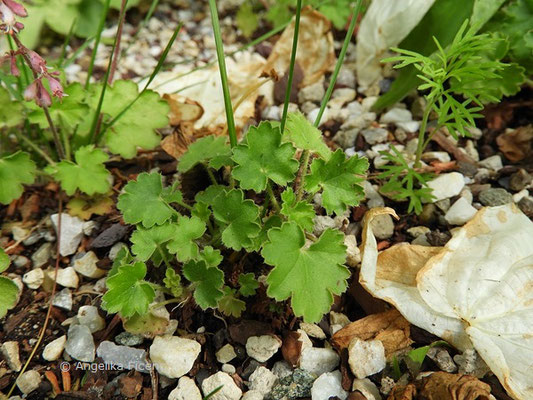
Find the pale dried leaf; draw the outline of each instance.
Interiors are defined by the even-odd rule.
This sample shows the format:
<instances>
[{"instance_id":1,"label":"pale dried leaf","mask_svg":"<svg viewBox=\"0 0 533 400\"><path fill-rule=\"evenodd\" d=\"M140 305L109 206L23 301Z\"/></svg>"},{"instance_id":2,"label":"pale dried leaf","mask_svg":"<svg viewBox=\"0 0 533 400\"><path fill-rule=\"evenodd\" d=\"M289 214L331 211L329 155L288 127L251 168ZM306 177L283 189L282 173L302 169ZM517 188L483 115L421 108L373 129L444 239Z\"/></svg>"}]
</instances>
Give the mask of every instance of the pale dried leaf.
<instances>
[{"instance_id":1,"label":"pale dried leaf","mask_svg":"<svg viewBox=\"0 0 533 400\"><path fill-rule=\"evenodd\" d=\"M474 347L512 397L523 400L533 398L533 245L533 223L512 204L502 206L485 208L479 211L472 220L456 232L450 241L435 255L425 261L420 256L418 268L414 262L409 271L411 275L418 269L415 282L395 274L386 277L376 246L376 242L369 223L375 215L394 212L390 209L373 209L365 217L365 226L363 234L363 256L360 281L373 295L391 303L412 323L446 340L461 350ZM396 251L394 247L384 252Z\"/></svg>"},{"instance_id":2,"label":"pale dried leaf","mask_svg":"<svg viewBox=\"0 0 533 400\"><path fill-rule=\"evenodd\" d=\"M532 153L533 139L533 125L527 125L529 126L520 127L514 130L511 130L500 135L496 139L499 149L502 151L506 158L513 162L517 162L522 160Z\"/></svg>"},{"instance_id":3,"label":"pale dried leaf","mask_svg":"<svg viewBox=\"0 0 533 400\"><path fill-rule=\"evenodd\" d=\"M317 82L334 66L336 59L330 21L324 16L318 12L307 7L302 10L298 43L298 50L296 60L303 71L304 77L301 86L304 87ZM272 68L280 76L284 75L288 69L290 64L291 52L294 33L294 20L285 30L275 45L268 59L263 71L268 73Z\"/></svg>"},{"instance_id":4,"label":"pale dried leaf","mask_svg":"<svg viewBox=\"0 0 533 400\"><path fill-rule=\"evenodd\" d=\"M388 360L395 353L405 349L410 346L413 342L410 338L410 324L396 309L392 309L382 313L370 315L352 323L337 332L332 338L332 342L335 347L340 350L347 348L353 338L356 337L362 340L381 340L385 349L385 354Z\"/></svg>"}]
</instances>

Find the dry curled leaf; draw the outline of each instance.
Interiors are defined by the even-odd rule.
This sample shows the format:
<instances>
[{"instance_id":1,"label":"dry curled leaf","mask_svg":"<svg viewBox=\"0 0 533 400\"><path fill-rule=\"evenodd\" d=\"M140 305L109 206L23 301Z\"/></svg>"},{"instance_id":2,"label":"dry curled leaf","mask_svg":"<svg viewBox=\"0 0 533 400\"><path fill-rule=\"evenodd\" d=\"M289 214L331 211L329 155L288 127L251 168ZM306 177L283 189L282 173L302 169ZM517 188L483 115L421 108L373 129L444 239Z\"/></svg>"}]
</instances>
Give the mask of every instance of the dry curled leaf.
<instances>
[{"instance_id":1,"label":"dry curled leaf","mask_svg":"<svg viewBox=\"0 0 533 400\"><path fill-rule=\"evenodd\" d=\"M533 245L533 222L512 204L502 206L485 208L479 211L472 220L456 232L449 242L433 256L428 251L427 258L413 246L401 244L384 251L378 259L377 245L370 223L375 216L385 213L395 215L394 210L387 208L372 209L365 217L362 247L363 256L360 277L360 282L370 293L394 305L408 321L442 338L461 350L475 348L512 397L519 400L533 399ZM396 255L400 246L404 246L405 256L412 254L413 260L405 276L386 272L386 265L381 262Z\"/></svg>"},{"instance_id":2,"label":"dry curled leaf","mask_svg":"<svg viewBox=\"0 0 533 400\"><path fill-rule=\"evenodd\" d=\"M302 9L300 24L300 28L298 42L298 50L296 61L303 71L304 77L301 85L304 87L317 82L323 77L325 73L331 69L335 63L336 59L330 21L323 15L309 7ZM268 59L263 71L267 72L273 69L279 76L283 76L289 67L294 31L294 20L284 31L280 38L276 43Z\"/></svg>"},{"instance_id":3,"label":"dry curled leaf","mask_svg":"<svg viewBox=\"0 0 533 400\"><path fill-rule=\"evenodd\" d=\"M475 377L470 375L461 375L442 372L436 372L422 379L419 390L419 397L429 400L439 400L443 399L456 400L489 400L491 389L489 385L479 380Z\"/></svg>"},{"instance_id":4,"label":"dry curled leaf","mask_svg":"<svg viewBox=\"0 0 533 400\"><path fill-rule=\"evenodd\" d=\"M332 343L337 349L341 350L348 347L352 339L356 337L362 340L381 340L385 349L385 354L388 359L395 353L405 349L414 342L410 339L410 324L396 309L392 309L382 313L370 315L357 321L351 323L335 333L332 339Z\"/></svg>"},{"instance_id":5,"label":"dry curled leaf","mask_svg":"<svg viewBox=\"0 0 533 400\"><path fill-rule=\"evenodd\" d=\"M178 94L164 94L163 97L166 100L170 107L170 111L169 118L170 124L175 126L185 122L194 122L201 118L204 113L202 106L197 102L187 98Z\"/></svg>"},{"instance_id":6,"label":"dry curled leaf","mask_svg":"<svg viewBox=\"0 0 533 400\"><path fill-rule=\"evenodd\" d=\"M532 153L533 139L533 125L529 125L527 126L521 127L514 130L510 130L498 136L496 139L499 149L503 152L506 158L513 162L517 162L522 160Z\"/></svg>"}]
</instances>

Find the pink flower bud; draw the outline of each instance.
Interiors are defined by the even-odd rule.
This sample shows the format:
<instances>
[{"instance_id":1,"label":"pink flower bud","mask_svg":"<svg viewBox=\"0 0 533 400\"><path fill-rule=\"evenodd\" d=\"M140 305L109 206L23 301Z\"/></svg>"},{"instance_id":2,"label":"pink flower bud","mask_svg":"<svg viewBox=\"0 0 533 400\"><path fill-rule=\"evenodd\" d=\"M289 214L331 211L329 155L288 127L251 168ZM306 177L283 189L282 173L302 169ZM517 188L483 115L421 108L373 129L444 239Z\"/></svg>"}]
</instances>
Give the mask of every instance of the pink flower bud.
<instances>
[{"instance_id":1,"label":"pink flower bud","mask_svg":"<svg viewBox=\"0 0 533 400\"><path fill-rule=\"evenodd\" d=\"M16 61L16 57L15 55L11 55L10 58L10 70L12 75L15 76L20 76L20 72L17 65Z\"/></svg>"},{"instance_id":2,"label":"pink flower bud","mask_svg":"<svg viewBox=\"0 0 533 400\"><path fill-rule=\"evenodd\" d=\"M29 101L33 100L37 101L37 81L34 81L25 89L24 94L24 99L27 101Z\"/></svg>"},{"instance_id":3,"label":"pink flower bud","mask_svg":"<svg viewBox=\"0 0 533 400\"><path fill-rule=\"evenodd\" d=\"M38 88L37 93L37 97L36 102L38 106L43 107L50 107L52 104L51 96L48 92L44 87L41 81L42 80L37 80L37 86Z\"/></svg>"},{"instance_id":4,"label":"pink flower bud","mask_svg":"<svg viewBox=\"0 0 533 400\"><path fill-rule=\"evenodd\" d=\"M57 79L53 78L50 75L47 77L49 82L51 91L52 91L52 95L60 99L61 99L65 96L62 85L61 84Z\"/></svg>"},{"instance_id":5,"label":"pink flower bud","mask_svg":"<svg viewBox=\"0 0 533 400\"><path fill-rule=\"evenodd\" d=\"M6 27L4 28L7 32L11 32L16 23L15 15L11 9L1 0L0 1L0 22Z\"/></svg>"},{"instance_id":6,"label":"pink flower bud","mask_svg":"<svg viewBox=\"0 0 533 400\"><path fill-rule=\"evenodd\" d=\"M21 22L16 22L14 26L14 30L17 32L19 32L24 29L24 24L20 23Z\"/></svg>"},{"instance_id":7,"label":"pink flower bud","mask_svg":"<svg viewBox=\"0 0 533 400\"><path fill-rule=\"evenodd\" d=\"M21 17L25 17L28 15L26 10L22 5L15 1L11 0L3 0L6 6L10 8L13 13Z\"/></svg>"},{"instance_id":8,"label":"pink flower bud","mask_svg":"<svg viewBox=\"0 0 533 400\"><path fill-rule=\"evenodd\" d=\"M32 50L28 50L28 56L30 61L31 67L31 68L35 73L40 74L41 74L47 71L46 64L46 62L39 54Z\"/></svg>"}]
</instances>

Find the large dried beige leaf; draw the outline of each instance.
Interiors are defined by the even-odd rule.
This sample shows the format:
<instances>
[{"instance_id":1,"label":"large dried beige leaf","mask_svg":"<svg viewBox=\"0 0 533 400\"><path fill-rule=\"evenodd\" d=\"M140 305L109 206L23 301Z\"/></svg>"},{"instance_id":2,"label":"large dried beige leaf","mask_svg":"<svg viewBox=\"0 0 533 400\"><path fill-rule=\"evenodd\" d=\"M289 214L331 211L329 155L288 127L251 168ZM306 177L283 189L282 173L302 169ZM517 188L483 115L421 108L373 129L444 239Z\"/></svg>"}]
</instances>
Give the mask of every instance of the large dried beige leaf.
<instances>
[{"instance_id":1,"label":"large dried beige leaf","mask_svg":"<svg viewBox=\"0 0 533 400\"><path fill-rule=\"evenodd\" d=\"M334 66L336 59L334 48L333 37L331 30L331 22L323 15L307 6L302 10L298 43L298 48L296 60L299 65L303 70L304 76L301 86L304 87L317 82ZM268 72L273 68L281 78L289 68L291 55L294 32L294 20L284 31L280 38L276 43L270 55L264 68L264 72Z\"/></svg>"},{"instance_id":2,"label":"large dried beige leaf","mask_svg":"<svg viewBox=\"0 0 533 400\"><path fill-rule=\"evenodd\" d=\"M365 217L362 248L363 253L360 280L361 284L375 296L393 304L408 321L446 340L461 350L475 348L512 397L520 400L533 399L533 224L514 204L481 209L472 220L456 232L443 249L435 249L433 257L428 250L426 259L415 246L397 245L385 251L378 257L376 241L371 229L370 221L376 216L384 213L396 215L391 208L372 209ZM404 257L418 258L418 262L411 262L405 276L398 275L393 267L390 273L386 272L391 265L381 261L393 259L399 246L404 246ZM405 263L405 259L398 258L397 263Z\"/></svg>"},{"instance_id":3,"label":"large dried beige leaf","mask_svg":"<svg viewBox=\"0 0 533 400\"><path fill-rule=\"evenodd\" d=\"M226 118L222 88L218 64L209 68L192 71L192 68L179 65L172 71L159 73L149 87L161 94L174 94L178 92L182 103L195 104L203 109L203 113L194 123L195 129L201 129L213 132L221 132L221 127L226 126ZM244 126L255 114L255 102L260 93L267 96L267 103L270 99L273 85L270 81L262 86L266 78L261 78L262 71L266 63L266 59L255 53L249 53L243 52L231 57L226 57L229 86L233 106L235 110L234 114L237 131L240 131ZM194 112L194 108L188 111Z\"/></svg>"},{"instance_id":4,"label":"large dried beige leaf","mask_svg":"<svg viewBox=\"0 0 533 400\"><path fill-rule=\"evenodd\" d=\"M370 340L374 339L382 341L385 350L385 354L388 360L397 352L405 349L413 343L410 337L410 324L395 308L382 313L370 315L352 323L335 333L332 339L333 345L340 350L347 348L354 337L364 340Z\"/></svg>"}]
</instances>

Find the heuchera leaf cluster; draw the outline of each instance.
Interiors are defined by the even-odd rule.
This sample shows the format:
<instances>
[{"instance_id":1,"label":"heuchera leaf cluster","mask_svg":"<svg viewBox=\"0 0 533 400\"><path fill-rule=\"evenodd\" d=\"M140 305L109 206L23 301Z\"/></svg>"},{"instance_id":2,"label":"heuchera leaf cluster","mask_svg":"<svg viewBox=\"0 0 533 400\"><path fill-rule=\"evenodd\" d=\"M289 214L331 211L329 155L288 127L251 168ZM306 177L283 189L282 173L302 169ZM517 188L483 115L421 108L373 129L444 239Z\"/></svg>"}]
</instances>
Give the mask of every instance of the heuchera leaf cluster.
<instances>
[{"instance_id":1,"label":"heuchera leaf cluster","mask_svg":"<svg viewBox=\"0 0 533 400\"><path fill-rule=\"evenodd\" d=\"M147 309L153 298L151 288L183 301L192 298L201 309L216 308L227 316L240 317L246 308L245 298L254 296L260 287L257 277L261 270L260 266L239 261L245 253L257 253L264 261L264 268L270 269L265 282L267 295L278 301L290 300L295 315L316 323L329 309L335 296L346 290L349 270L344 266L346 251L343 232L329 229L317 237L313 234L316 211L329 215L345 213L351 207L357 205L364 195L361 183L368 167L367 160L356 156L349 158L340 150L332 153L322 140L320 132L298 113L289 116L286 132L281 132L279 123L264 122L250 129L237 146L231 149L223 138L210 136L197 140L179 160L178 169L181 173L194 175L193 167L200 164L209 171L214 183L195 195L184 199L177 182L165 188L162 176L156 173L143 173L124 187L117 203L125 222L137 226L131 237L133 258L126 256L117 264L104 305L111 312L124 313L119 302L132 302L130 295L138 295L133 304L124 304L127 315ZM166 268L162 285L146 281L144 267L159 268L164 264ZM309 151L313 160L308 171L297 179L301 161L297 159L303 150ZM129 294L115 297L109 293L118 293L119 281L129 283ZM244 268L238 277L229 272L236 261ZM322 209L310 201L317 192L322 196Z\"/></svg>"}]
</instances>

